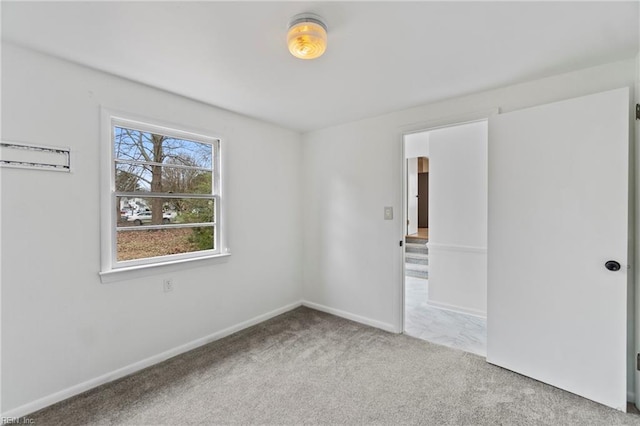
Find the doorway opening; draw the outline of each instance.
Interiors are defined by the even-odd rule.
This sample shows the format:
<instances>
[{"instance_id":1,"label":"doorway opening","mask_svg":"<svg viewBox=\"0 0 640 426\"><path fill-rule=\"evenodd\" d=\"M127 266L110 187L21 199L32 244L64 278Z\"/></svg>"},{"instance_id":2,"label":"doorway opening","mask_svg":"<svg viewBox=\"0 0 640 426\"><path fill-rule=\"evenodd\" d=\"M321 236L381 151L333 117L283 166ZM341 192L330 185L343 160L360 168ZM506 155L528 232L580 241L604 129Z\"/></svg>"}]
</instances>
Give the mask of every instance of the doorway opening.
<instances>
[{"instance_id":1,"label":"doorway opening","mask_svg":"<svg viewBox=\"0 0 640 426\"><path fill-rule=\"evenodd\" d=\"M405 237L405 274L412 277L428 279L428 257L426 245L428 241L428 219L429 161L428 157L424 156L406 158L407 213Z\"/></svg>"},{"instance_id":2,"label":"doorway opening","mask_svg":"<svg viewBox=\"0 0 640 426\"><path fill-rule=\"evenodd\" d=\"M415 174L412 174L412 184L414 184L416 195L412 194L416 200L417 207L414 210L417 214L413 223L407 220L407 236L428 240L429 214L429 199L428 195L429 185L429 157L419 157L406 159L408 163L412 163L410 167L408 164L408 170L416 170L417 175L417 179L414 179Z\"/></svg>"},{"instance_id":3,"label":"doorway opening","mask_svg":"<svg viewBox=\"0 0 640 426\"><path fill-rule=\"evenodd\" d=\"M404 135L406 201L404 205L406 214L404 280L404 330L405 334L435 343L486 356L486 281L487 157L487 121L483 120L413 133Z\"/></svg>"}]
</instances>

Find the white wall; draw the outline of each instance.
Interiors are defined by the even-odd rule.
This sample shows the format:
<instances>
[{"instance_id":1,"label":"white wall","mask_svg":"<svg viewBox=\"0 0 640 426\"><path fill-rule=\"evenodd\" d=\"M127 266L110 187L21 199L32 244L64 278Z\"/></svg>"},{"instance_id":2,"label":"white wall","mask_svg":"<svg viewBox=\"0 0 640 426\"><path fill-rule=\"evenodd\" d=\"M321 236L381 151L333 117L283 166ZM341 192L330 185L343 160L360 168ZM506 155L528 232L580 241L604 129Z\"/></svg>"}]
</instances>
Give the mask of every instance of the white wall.
<instances>
[{"instance_id":1,"label":"white wall","mask_svg":"<svg viewBox=\"0 0 640 426\"><path fill-rule=\"evenodd\" d=\"M406 178L407 200L406 214L407 224L407 229L406 234L411 235L418 232L418 198L419 194L418 189L418 158L406 158Z\"/></svg>"},{"instance_id":2,"label":"white wall","mask_svg":"<svg viewBox=\"0 0 640 426\"><path fill-rule=\"evenodd\" d=\"M632 87L635 81L635 61L631 59L579 71L448 100L303 134L303 163L304 255L303 268L304 298L318 307L400 332L402 328L402 250L398 244L404 229L402 215L396 215L394 221L383 221L383 206L390 205L399 210L402 202L402 133L469 119L479 112L499 107L504 112L625 86ZM630 387L634 375L630 372Z\"/></svg>"},{"instance_id":3,"label":"white wall","mask_svg":"<svg viewBox=\"0 0 640 426\"><path fill-rule=\"evenodd\" d=\"M483 121L431 131L429 138L430 163L429 195L430 215L429 264L429 304L431 305L482 316L486 316L487 272L487 143L488 135L487 122Z\"/></svg>"},{"instance_id":4,"label":"white wall","mask_svg":"<svg viewBox=\"0 0 640 426\"><path fill-rule=\"evenodd\" d=\"M408 134L404 136L405 152L405 158L429 157L429 132L420 132Z\"/></svg>"},{"instance_id":5,"label":"white wall","mask_svg":"<svg viewBox=\"0 0 640 426\"><path fill-rule=\"evenodd\" d=\"M10 45L2 45L2 139L71 147L73 173L1 169L2 226L2 408L4 414L28 412L94 384L102 376L162 353L256 318L297 305L301 298L300 134L284 129ZM107 284L100 283L100 241L99 178L100 106L196 128L223 137L226 171L225 182L228 240L232 255L225 264L206 264L170 273L175 289L172 293L162 293L163 274L151 274L143 278Z\"/></svg>"}]
</instances>

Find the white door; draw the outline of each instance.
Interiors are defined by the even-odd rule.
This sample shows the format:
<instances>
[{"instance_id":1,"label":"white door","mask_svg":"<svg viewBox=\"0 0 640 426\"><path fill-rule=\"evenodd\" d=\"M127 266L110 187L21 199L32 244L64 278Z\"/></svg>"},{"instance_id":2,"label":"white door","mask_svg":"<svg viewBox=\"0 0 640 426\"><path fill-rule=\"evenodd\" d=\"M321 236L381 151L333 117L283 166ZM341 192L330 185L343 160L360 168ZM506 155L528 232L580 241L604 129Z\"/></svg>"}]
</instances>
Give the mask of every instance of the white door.
<instances>
[{"instance_id":1,"label":"white door","mask_svg":"<svg viewBox=\"0 0 640 426\"><path fill-rule=\"evenodd\" d=\"M488 312L487 361L620 410L626 410L627 281L629 94L625 88L494 116L489 122L488 284ZM610 260L620 263L620 270L608 270L604 264Z\"/></svg>"},{"instance_id":2,"label":"white door","mask_svg":"<svg viewBox=\"0 0 640 426\"><path fill-rule=\"evenodd\" d=\"M408 158L407 163L407 235L418 233L418 174L417 170L418 160L417 158Z\"/></svg>"}]
</instances>

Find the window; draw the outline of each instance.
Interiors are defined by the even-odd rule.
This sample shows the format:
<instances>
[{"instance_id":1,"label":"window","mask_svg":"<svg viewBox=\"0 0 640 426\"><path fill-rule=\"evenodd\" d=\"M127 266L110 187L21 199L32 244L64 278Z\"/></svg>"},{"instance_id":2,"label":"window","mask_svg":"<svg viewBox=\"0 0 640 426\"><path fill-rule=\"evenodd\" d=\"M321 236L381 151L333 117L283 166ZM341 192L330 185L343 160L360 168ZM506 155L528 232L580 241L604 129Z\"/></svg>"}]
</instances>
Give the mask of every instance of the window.
<instances>
[{"instance_id":1,"label":"window","mask_svg":"<svg viewBox=\"0 0 640 426\"><path fill-rule=\"evenodd\" d=\"M103 252L103 272L131 267L155 265L219 255L221 239L220 224L220 140L216 138L131 120L109 116L110 146L108 171L103 178L104 183L108 174L108 194L103 194ZM105 207L110 213L105 214Z\"/></svg>"}]
</instances>

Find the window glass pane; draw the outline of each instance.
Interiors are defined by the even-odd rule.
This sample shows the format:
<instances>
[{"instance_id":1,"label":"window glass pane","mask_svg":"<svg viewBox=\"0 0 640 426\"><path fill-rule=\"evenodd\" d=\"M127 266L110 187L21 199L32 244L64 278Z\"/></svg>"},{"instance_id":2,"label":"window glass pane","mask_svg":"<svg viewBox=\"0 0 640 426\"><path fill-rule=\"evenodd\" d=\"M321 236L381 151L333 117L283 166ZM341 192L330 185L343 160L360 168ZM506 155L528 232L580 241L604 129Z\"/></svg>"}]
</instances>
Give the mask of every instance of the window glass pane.
<instances>
[{"instance_id":1,"label":"window glass pane","mask_svg":"<svg viewBox=\"0 0 640 426\"><path fill-rule=\"evenodd\" d=\"M212 168L212 144L197 142L130 129L114 126L114 158L119 159L181 165L194 166L208 169Z\"/></svg>"},{"instance_id":2,"label":"window glass pane","mask_svg":"<svg viewBox=\"0 0 640 426\"><path fill-rule=\"evenodd\" d=\"M118 227L148 225L192 224L193 223L210 223L215 221L215 199L177 198L147 198L116 197L116 205L119 206L119 214ZM155 211L161 211L157 215L153 215Z\"/></svg>"},{"instance_id":3,"label":"window glass pane","mask_svg":"<svg viewBox=\"0 0 640 426\"><path fill-rule=\"evenodd\" d=\"M167 255L188 253L215 249L214 244L215 226L207 226L205 227L156 229L150 230L128 231L121 231L117 232L117 261L123 261L141 259Z\"/></svg>"},{"instance_id":4,"label":"window glass pane","mask_svg":"<svg viewBox=\"0 0 640 426\"><path fill-rule=\"evenodd\" d=\"M215 169L214 153L218 148L220 140L204 137L202 142L159 134L149 131L130 129L123 125L113 125L113 182L115 204L113 209L116 216L116 262L153 258L161 256L194 253L218 249L215 242L217 229L216 216L218 197L214 195L214 189L220 184L213 178L219 174ZM166 130L170 134L185 134L179 131ZM153 126L140 124L142 128ZM153 229L139 229L145 227Z\"/></svg>"},{"instance_id":5,"label":"window glass pane","mask_svg":"<svg viewBox=\"0 0 640 426\"><path fill-rule=\"evenodd\" d=\"M145 191L150 192L166 192L192 194L212 194L212 171L165 166L156 166L124 163L116 162L115 167L115 181L116 191L125 192Z\"/></svg>"}]
</instances>

